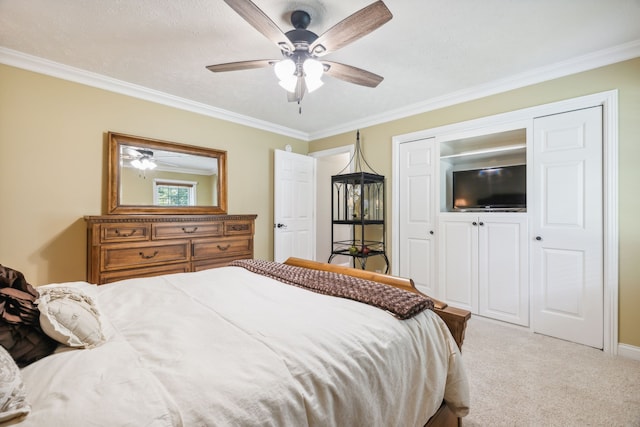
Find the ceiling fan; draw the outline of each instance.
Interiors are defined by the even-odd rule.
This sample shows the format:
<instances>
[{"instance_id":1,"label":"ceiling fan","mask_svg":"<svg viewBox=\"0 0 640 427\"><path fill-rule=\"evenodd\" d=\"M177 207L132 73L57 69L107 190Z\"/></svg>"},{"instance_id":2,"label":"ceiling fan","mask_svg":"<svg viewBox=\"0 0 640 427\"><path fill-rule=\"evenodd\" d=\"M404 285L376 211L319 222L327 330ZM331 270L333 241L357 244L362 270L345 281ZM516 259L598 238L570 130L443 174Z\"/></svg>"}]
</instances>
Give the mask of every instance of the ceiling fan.
<instances>
[{"instance_id":1,"label":"ceiling fan","mask_svg":"<svg viewBox=\"0 0 640 427\"><path fill-rule=\"evenodd\" d=\"M153 151L145 149L133 147L123 147L123 152L121 156L122 160L128 160L131 166L142 171L147 170L151 170L157 167L157 163L154 157Z\"/></svg>"},{"instance_id":2,"label":"ceiling fan","mask_svg":"<svg viewBox=\"0 0 640 427\"><path fill-rule=\"evenodd\" d=\"M287 90L289 102L300 102L305 93L313 91L323 84L320 78L324 73L347 82L374 88L382 81L383 77L362 69L340 63L318 59L341 48L370 33L390 20L393 16L382 0L377 1L349 16L319 36L306 29L311 21L310 15L302 10L293 11L290 19L294 29L284 33L269 17L250 0L225 0L226 3L251 25L279 47L284 59L274 59L254 60L210 65L205 68L213 72L235 71L273 66L281 86Z\"/></svg>"}]
</instances>

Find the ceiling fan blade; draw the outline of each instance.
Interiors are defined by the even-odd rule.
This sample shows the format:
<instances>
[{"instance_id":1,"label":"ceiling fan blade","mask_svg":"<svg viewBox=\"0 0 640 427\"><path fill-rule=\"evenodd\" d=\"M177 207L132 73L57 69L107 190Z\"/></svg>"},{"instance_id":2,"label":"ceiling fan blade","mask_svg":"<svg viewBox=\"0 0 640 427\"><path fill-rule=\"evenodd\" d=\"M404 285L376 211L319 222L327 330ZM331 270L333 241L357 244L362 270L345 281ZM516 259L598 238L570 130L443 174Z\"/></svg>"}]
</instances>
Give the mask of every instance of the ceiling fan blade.
<instances>
[{"instance_id":1,"label":"ceiling fan blade","mask_svg":"<svg viewBox=\"0 0 640 427\"><path fill-rule=\"evenodd\" d=\"M390 20L393 16L382 0L379 0L349 16L334 26L318 37L309 47L309 52L316 56L321 56L345 46L375 30Z\"/></svg>"},{"instance_id":2,"label":"ceiling fan blade","mask_svg":"<svg viewBox=\"0 0 640 427\"><path fill-rule=\"evenodd\" d=\"M252 60L250 61L244 61L227 63L211 65L207 66L206 68L213 72L222 72L243 70L268 67L273 64L279 60Z\"/></svg>"},{"instance_id":3,"label":"ceiling fan blade","mask_svg":"<svg viewBox=\"0 0 640 427\"><path fill-rule=\"evenodd\" d=\"M246 21L253 27L270 40L280 47L280 49L290 52L294 52L295 48L292 43L281 30L265 13L249 0L225 0L226 3L233 9Z\"/></svg>"},{"instance_id":4,"label":"ceiling fan blade","mask_svg":"<svg viewBox=\"0 0 640 427\"><path fill-rule=\"evenodd\" d=\"M130 146L125 146L123 151L127 152L126 153L122 153L123 156L129 156L132 158L136 158L141 156L141 154L138 150L137 148Z\"/></svg>"},{"instance_id":5,"label":"ceiling fan blade","mask_svg":"<svg viewBox=\"0 0 640 427\"><path fill-rule=\"evenodd\" d=\"M359 85L373 88L378 86L379 83L383 81L383 77L362 69L348 65L329 61L321 61L329 69L324 72L332 77L336 78Z\"/></svg>"}]
</instances>

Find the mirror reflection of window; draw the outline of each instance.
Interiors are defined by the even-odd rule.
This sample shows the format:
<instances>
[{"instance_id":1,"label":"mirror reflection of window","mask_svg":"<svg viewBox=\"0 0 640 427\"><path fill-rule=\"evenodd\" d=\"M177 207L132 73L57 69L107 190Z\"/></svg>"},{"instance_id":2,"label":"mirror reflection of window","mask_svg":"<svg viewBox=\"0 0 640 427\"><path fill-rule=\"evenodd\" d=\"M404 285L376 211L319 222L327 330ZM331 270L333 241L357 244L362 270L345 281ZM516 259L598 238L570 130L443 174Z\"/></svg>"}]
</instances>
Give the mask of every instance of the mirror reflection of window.
<instances>
[{"instance_id":1,"label":"mirror reflection of window","mask_svg":"<svg viewBox=\"0 0 640 427\"><path fill-rule=\"evenodd\" d=\"M196 187L198 183L190 181L168 180L159 180L155 179L153 189L154 205L161 206L194 206L198 203L196 202L197 194Z\"/></svg>"}]
</instances>

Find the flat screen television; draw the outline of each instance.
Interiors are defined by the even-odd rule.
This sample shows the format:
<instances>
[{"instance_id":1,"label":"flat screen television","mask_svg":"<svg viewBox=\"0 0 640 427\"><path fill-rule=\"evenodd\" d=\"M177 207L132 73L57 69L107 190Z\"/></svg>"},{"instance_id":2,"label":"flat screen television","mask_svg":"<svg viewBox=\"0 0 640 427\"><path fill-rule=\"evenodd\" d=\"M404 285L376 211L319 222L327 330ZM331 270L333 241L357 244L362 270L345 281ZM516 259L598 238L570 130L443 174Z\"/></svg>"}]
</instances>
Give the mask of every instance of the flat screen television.
<instances>
[{"instance_id":1,"label":"flat screen television","mask_svg":"<svg viewBox=\"0 0 640 427\"><path fill-rule=\"evenodd\" d=\"M452 172L452 197L454 210L521 210L526 208L526 165L518 165L456 171Z\"/></svg>"}]
</instances>

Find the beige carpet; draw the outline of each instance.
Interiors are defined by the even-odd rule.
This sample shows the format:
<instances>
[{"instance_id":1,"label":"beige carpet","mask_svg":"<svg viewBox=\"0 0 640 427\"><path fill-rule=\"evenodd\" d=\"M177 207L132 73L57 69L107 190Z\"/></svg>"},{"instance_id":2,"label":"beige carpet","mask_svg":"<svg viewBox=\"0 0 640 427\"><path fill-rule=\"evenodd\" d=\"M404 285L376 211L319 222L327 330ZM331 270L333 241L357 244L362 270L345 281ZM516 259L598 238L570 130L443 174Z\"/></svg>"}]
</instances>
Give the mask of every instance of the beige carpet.
<instances>
[{"instance_id":1,"label":"beige carpet","mask_svg":"<svg viewBox=\"0 0 640 427\"><path fill-rule=\"evenodd\" d=\"M463 347L463 357L469 377L472 401L470 414L463 419L463 427L480 426L640 426L640 361L606 355L599 350L532 333L524 329L472 316Z\"/></svg>"}]
</instances>

